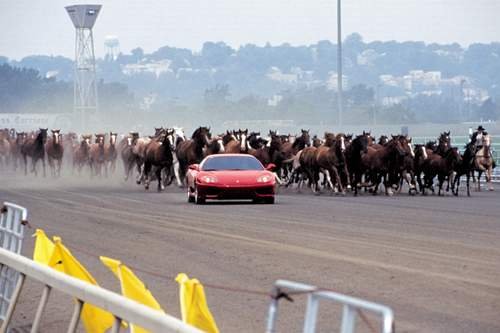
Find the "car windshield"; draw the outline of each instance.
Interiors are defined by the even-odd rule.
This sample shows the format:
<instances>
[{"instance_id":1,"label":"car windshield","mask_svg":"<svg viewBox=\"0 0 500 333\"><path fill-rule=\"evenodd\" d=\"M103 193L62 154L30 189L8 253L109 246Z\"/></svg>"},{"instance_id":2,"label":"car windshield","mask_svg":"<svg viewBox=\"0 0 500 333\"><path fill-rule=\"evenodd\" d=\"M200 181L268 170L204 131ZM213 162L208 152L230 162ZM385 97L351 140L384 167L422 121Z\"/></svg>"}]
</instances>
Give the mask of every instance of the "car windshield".
<instances>
[{"instance_id":1,"label":"car windshield","mask_svg":"<svg viewBox=\"0 0 500 333\"><path fill-rule=\"evenodd\" d=\"M204 171L232 170L263 170L263 166L258 160L253 157L245 156L217 156L219 157L211 158L207 159L203 164L202 169Z\"/></svg>"}]
</instances>

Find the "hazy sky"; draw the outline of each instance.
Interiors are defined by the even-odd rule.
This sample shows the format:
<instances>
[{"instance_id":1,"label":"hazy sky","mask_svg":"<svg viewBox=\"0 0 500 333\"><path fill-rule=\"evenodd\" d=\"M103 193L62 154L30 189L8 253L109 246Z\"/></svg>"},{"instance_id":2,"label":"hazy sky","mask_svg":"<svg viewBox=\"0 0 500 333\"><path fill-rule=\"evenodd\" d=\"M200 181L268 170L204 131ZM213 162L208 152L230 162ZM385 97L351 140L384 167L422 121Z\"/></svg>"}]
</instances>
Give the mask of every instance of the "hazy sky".
<instances>
[{"instance_id":1,"label":"hazy sky","mask_svg":"<svg viewBox=\"0 0 500 333\"><path fill-rule=\"evenodd\" d=\"M262 45L269 41L274 46L286 42L293 45L308 44L327 39L336 41L336 0L139 0L104 0L93 3L102 3L103 7L94 29L94 36L97 56L102 58L104 51L103 43L105 35L115 35L119 37L122 52L128 52L138 45L148 52L165 45L199 50L205 41L223 41L234 47L248 43ZM343 0L343 36L358 31L366 41L377 40L415 40L444 43L457 42L464 45L476 42L500 41L500 0ZM64 9L64 5L83 3L69 0L0 0L0 54L16 60L30 54L62 55L73 57L74 33L70 19Z\"/></svg>"}]
</instances>

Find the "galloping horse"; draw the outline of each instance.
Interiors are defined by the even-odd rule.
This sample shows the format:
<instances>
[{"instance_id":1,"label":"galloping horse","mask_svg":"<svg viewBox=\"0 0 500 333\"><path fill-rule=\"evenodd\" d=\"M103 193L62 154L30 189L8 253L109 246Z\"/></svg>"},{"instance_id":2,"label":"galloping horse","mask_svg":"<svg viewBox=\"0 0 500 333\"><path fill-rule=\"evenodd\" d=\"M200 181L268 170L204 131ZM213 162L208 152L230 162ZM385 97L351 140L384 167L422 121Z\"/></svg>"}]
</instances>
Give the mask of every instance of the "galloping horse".
<instances>
[{"instance_id":1,"label":"galloping horse","mask_svg":"<svg viewBox=\"0 0 500 333\"><path fill-rule=\"evenodd\" d=\"M316 149L316 171L320 171L324 173L326 180L332 191L337 191L336 184L342 194L345 194L345 190L340 177L340 171L341 167L345 166L345 160L344 153L346 148L345 145L345 137L342 133L335 136L331 133L325 133L325 144ZM336 185L331 181L335 180Z\"/></svg>"},{"instance_id":2,"label":"galloping horse","mask_svg":"<svg viewBox=\"0 0 500 333\"><path fill-rule=\"evenodd\" d=\"M47 142L45 147L47 155L49 165L51 169L51 173L53 177L60 176L62 161L63 161L64 149L62 141L62 136L59 129L57 130L51 130L52 136Z\"/></svg>"},{"instance_id":3,"label":"galloping horse","mask_svg":"<svg viewBox=\"0 0 500 333\"><path fill-rule=\"evenodd\" d=\"M125 172L125 181L127 181L133 171L133 167L136 162L136 156L133 151L133 149L139 137L139 133L135 132L130 132L128 136L127 136L121 141L119 145L120 153L122 160ZM140 173L140 170L137 171Z\"/></svg>"},{"instance_id":4,"label":"galloping horse","mask_svg":"<svg viewBox=\"0 0 500 333\"><path fill-rule=\"evenodd\" d=\"M162 171L166 170L167 174L166 179L170 178L170 173L173 161L173 156L172 152L174 148L174 137L173 139L174 129L168 129L160 132L157 132L158 138L152 140L147 146L145 150L144 163L144 169L143 167L145 189L148 190L150 183L150 176L153 166L155 167L155 172L158 183L158 187L157 188L159 192L163 189L162 184Z\"/></svg>"},{"instance_id":5,"label":"galloping horse","mask_svg":"<svg viewBox=\"0 0 500 333\"><path fill-rule=\"evenodd\" d=\"M461 176L465 174L466 178L467 196L470 196L470 177L474 171L475 157L475 144L471 142L466 145L464 153L461 157L461 162L457 165L456 170L456 174L454 178L454 183L452 187L454 196L457 196L459 191L460 181Z\"/></svg>"},{"instance_id":6,"label":"galloping horse","mask_svg":"<svg viewBox=\"0 0 500 333\"><path fill-rule=\"evenodd\" d=\"M44 129L40 128L38 133L35 138L31 138L26 140L24 144L21 148L21 152L23 156L23 160L25 167L25 175L27 175L27 157L30 156L32 161L32 169L31 171L37 175L36 165L39 159L42 161L43 169L43 176L46 176L45 151L45 147L44 147L47 137L47 128Z\"/></svg>"},{"instance_id":7,"label":"galloping horse","mask_svg":"<svg viewBox=\"0 0 500 333\"><path fill-rule=\"evenodd\" d=\"M363 134L355 137L347 148L346 153L347 162L349 173L351 178L350 182L352 187L354 190L354 195L357 196L358 192L358 186L361 182L365 169L361 160L362 155L367 153L367 150L369 142L369 133L363 132Z\"/></svg>"},{"instance_id":8,"label":"galloping horse","mask_svg":"<svg viewBox=\"0 0 500 333\"><path fill-rule=\"evenodd\" d=\"M105 169L105 174L107 177L107 168L105 162L105 152L104 148L105 144L105 134L95 134L95 143L90 146L90 152L89 150L90 158L90 162L91 176L101 176L103 166Z\"/></svg>"},{"instance_id":9,"label":"galloping horse","mask_svg":"<svg viewBox=\"0 0 500 333\"><path fill-rule=\"evenodd\" d=\"M115 172L116 168L116 161L118 153L117 154L116 143L118 134L114 132L110 132L109 144L105 145L104 153L105 157L105 163L109 164L109 169L112 174Z\"/></svg>"},{"instance_id":10,"label":"galloping horse","mask_svg":"<svg viewBox=\"0 0 500 333\"><path fill-rule=\"evenodd\" d=\"M378 192L378 187L384 178L385 195L392 195L393 193L391 187L391 176L398 172L398 158L404 157L407 153L401 142L397 136L392 136L392 139L384 146L378 150L368 147L367 154L362 155L362 160L369 172L370 178L374 185L373 192L375 196Z\"/></svg>"},{"instance_id":11,"label":"galloping horse","mask_svg":"<svg viewBox=\"0 0 500 333\"><path fill-rule=\"evenodd\" d=\"M436 153L442 156L444 156L449 148L451 148L451 144L450 131L446 132L441 133L439 138L438 139L438 145L436 151Z\"/></svg>"},{"instance_id":12,"label":"galloping horse","mask_svg":"<svg viewBox=\"0 0 500 333\"><path fill-rule=\"evenodd\" d=\"M78 170L79 175L83 167L86 165L90 166L90 151L91 141L92 135L83 135L80 144L74 149L73 154L73 172L76 166Z\"/></svg>"},{"instance_id":13,"label":"galloping horse","mask_svg":"<svg viewBox=\"0 0 500 333\"><path fill-rule=\"evenodd\" d=\"M10 147L10 153L13 164L14 171L16 171L20 160L22 164L22 158L21 147L23 146L24 142L26 139L26 133L24 132L16 132L16 136L15 141L11 142Z\"/></svg>"},{"instance_id":14,"label":"galloping horse","mask_svg":"<svg viewBox=\"0 0 500 333\"><path fill-rule=\"evenodd\" d=\"M494 162L491 152L491 138L489 134L485 134L483 137L483 144L482 148L477 151L474 158L474 164L476 169L479 173L478 178L478 191L482 190L481 189L480 184L480 179L483 172L485 173L487 184L488 182L488 189L491 191L495 190L492 184L492 174Z\"/></svg>"},{"instance_id":15,"label":"galloping horse","mask_svg":"<svg viewBox=\"0 0 500 333\"><path fill-rule=\"evenodd\" d=\"M447 179L450 181L454 171L455 171L461 160L461 158L457 148L452 148L450 147L443 156L436 154L432 154L428 159L424 161L423 167L425 184L422 190L422 194L425 194L425 188L432 188L432 182L435 176L437 175L439 183L439 188L438 195L441 195L442 188L443 182ZM453 193L453 187L452 190Z\"/></svg>"},{"instance_id":16,"label":"galloping horse","mask_svg":"<svg viewBox=\"0 0 500 333\"><path fill-rule=\"evenodd\" d=\"M196 163L200 163L204 156L204 149L207 145L211 137L210 128L206 127L199 127L194 131L190 140L185 140L178 144L177 149L177 156L179 163L179 175L182 182L183 182L187 171L188 165Z\"/></svg>"}]
</instances>

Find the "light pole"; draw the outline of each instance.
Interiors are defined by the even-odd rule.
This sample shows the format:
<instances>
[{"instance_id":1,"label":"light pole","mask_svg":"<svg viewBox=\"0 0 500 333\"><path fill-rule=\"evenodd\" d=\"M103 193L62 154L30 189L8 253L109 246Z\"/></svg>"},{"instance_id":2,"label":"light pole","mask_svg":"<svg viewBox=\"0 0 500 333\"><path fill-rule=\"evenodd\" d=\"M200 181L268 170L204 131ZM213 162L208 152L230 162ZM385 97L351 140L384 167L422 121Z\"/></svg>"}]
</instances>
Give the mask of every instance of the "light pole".
<instances>
[{"instance_id":1,"label":"light pole","mask_svg":"<svg viewBox=\"0 0 500 333\"><path fill-rule=\"evenodd\" d=\"M342 111L343 106L342 97L342 45L341 22L341 0L337 0L337 59L337 78L338 98L337 96L338 102L338 117L339 127L343 126L342 125Z\"/></svg>"}]
</instances>

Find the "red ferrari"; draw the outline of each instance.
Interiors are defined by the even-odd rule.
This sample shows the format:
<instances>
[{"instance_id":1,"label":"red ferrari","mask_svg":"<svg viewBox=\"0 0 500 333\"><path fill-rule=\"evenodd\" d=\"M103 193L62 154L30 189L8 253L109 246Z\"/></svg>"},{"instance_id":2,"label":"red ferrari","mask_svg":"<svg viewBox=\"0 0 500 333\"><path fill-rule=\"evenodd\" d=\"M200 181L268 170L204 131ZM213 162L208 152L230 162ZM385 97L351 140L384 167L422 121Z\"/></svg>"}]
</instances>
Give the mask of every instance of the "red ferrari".
<instances>
[{"instance_id":1,"label":"red ferrari","mask_svg":"<svg viewBox=\"0 0 500 333\"><path fill-rule=\"evenodd\" d=\"M187 173L188 193L188 202L194 202L198 204L203 204L208 199L223 200L240 199L250 199L256 202L260 202L274 204L275 200L275 176L270 170L276 167L271 163L265 168L253 155L239 154L218 154L208 156L199 164L190 165Z\"/></svg>"}]
</instances>

